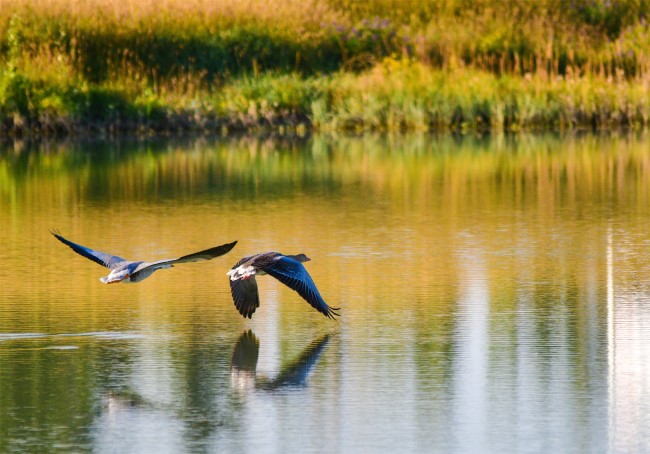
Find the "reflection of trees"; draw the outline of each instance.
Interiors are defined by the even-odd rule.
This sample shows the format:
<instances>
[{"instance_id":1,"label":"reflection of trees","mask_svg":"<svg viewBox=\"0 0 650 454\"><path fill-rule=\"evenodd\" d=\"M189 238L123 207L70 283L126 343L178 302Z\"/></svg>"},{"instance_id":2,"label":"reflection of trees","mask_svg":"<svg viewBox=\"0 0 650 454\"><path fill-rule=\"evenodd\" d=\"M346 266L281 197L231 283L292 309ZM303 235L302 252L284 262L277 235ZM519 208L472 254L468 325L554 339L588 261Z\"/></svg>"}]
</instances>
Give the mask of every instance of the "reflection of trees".
<instances>
[{"instance_id":1,"label":"reflection of trees","mask_svg":"<svg viewBox=\"0 0 650 454\"><path fill-rule=\"evenodd\" d=\"M271 379L257 376L256 370L259 353L259 341L252 331L248 330L242 333L232 353L231 366L231 382L234 388L254 388L266 390L273 390L288 387L298 387L305 386L307 377L325 349L329 341L329 335L325 335L308 345L295 360L285 365L277 376Z\"/></svg>"}]
</instances>

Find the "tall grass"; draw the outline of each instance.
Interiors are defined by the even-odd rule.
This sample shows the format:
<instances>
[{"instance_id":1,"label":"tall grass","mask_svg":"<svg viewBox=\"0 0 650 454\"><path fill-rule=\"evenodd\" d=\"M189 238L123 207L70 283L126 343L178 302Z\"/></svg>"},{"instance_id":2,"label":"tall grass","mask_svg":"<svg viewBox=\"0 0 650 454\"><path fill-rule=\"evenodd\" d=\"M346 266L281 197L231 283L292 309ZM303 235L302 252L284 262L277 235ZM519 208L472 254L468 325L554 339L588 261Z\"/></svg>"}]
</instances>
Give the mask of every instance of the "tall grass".
<instances>
[{"instance_id":1,"label":"tall grass","mask_svg":"<svg viewBox=\"0 0 650 454\"><path fill-rule=\"evenodd\" d=\"M505 130L510 131L552 128L556 129L630 127L639 127L648 124L650 112L650 80L644 79L641 83L623 79L616 81L596 76L549 78L540 74L524 78L507 75L498 76L487 72L467 69L462 71L434 70L425 65L404 60L387 59L372 70L357 76L341 75L328 93L329 103L322 103L313 116L315 122L326 127L362 129L415 130Z\"/></svg>"},{"instance_id":2,"label":"tall grass","mask_svg":"<svg viewBox=\"0 0 650 454\"><path fill-rule=\"evenodd\" d=\"M327 72L341 69L365 68L389 54L407 55L434 66L462 65L502 73L546 72L563 75L569 72L616 75L619 70L630 76L646 71L650 60L647 44L650 33L646 24L650 10L650 0L502 0L496 3L490 0L307 0L186 0L123 2L115 0L0 0L0 36L4 55L16 46L29 55L43 47L69 55L79 71L92 81L99 81L128 69L148 78L173 77L184 71L216 75L269 70L297 70L304 73ZM19 41L10 41L12 33Z\"/></svg>"},{"instance_id":3,"label":"tall grass","mask_svg":"<svg viewBox=\"0 0 650 454\"><path fill-rule=\"evenodd\" d=\"M631 126L648 124L648 82L650 63L650 31L645 23L650 10L650 0L541 0L533 2L526 0L369 0L363 3L351 0L143 0L135 3L112 0L0 0L0 132L65 132L80 129L185 129L204 130L261 127L303 124L320 128L371 129L507 129Z\"/></svg>"}]
</instances>

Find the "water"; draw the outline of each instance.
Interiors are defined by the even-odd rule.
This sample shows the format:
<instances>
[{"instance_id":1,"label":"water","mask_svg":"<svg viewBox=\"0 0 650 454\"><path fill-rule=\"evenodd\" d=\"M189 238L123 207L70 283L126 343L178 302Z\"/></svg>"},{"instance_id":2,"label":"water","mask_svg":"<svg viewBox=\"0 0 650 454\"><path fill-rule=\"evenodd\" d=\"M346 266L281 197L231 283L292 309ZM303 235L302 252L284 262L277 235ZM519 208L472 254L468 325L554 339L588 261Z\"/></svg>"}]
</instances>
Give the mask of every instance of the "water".
<instances>
[{"instance_id":1,"label":"water","mask_svg":"<svg viewBox=\"0 0 650 454\"><path fill-rule=\"evenodd\" d=\"M647 137L396 138L366 137L355 138L269 139L104 144L2 145L0 158L0 452L344 452L649 452L650 446L650 155ZM262 304L250 321L239 316L231 300L226 271L244 255L269 250L310 255L308 269L328 304L342 309L339 321L328 320L269 275L258 279ZM108 272L59 243L48 232L53 227L75 242L131 259L172 258L238 239L233 252L208 262L186 264L158 272L139 284L105 286L97 280Z\"/></svg>"}]
</instances>

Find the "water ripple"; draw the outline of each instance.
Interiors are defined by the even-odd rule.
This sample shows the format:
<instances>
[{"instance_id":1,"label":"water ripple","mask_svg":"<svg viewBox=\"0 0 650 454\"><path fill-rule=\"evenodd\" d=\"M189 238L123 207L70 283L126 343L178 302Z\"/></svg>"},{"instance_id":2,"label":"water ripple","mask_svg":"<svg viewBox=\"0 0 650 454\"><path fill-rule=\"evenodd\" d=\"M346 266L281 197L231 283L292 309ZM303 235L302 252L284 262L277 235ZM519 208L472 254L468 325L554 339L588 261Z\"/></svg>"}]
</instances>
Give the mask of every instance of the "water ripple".
<instances>
[{"instance_id":1,"label":"water ripple","mask_svg":"<svg viewBox=\"0 0 650 454\"><path fill-rule=\"evenodd\" d=\"M31 339L38 338L43 338L48 336L47 334L39 333L0 333L0 342L15 340Z\"/></svg>"},{"instance_id":2,"label":"water ripple","mask_svg":"<svg viewBox=\"0 0 650 454\"><path fill-rule=\"evenodd\" d=\"M56 338L92 337L93 338L107 340L128 340L145 338L145 336L141 334L133 332L109 331L99 331L97 332L71 333L48 334L44 333L0 333L0 342L35 339Z\"/></svg>"}]
</instances>

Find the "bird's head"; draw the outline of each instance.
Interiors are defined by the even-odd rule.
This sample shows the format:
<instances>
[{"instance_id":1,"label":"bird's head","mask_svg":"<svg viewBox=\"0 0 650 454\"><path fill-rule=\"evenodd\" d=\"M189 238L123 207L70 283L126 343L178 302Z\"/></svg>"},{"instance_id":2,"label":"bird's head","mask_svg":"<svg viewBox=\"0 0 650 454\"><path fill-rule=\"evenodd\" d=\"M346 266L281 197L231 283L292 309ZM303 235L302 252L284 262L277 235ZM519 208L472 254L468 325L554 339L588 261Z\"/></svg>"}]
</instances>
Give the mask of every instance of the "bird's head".
<instances>
[{"instance_id":1,"label":"bird's head","mask_svg":"<svg viewBox=\"0 0 650 454\"><path fill-rule=\"evenodd\" d=\"M312 260L304 254L300 253L302 254L292 255L294 256L288 256L290 257L297 261L302 262L306 262Z\"/></svg>"}]
</instances>

